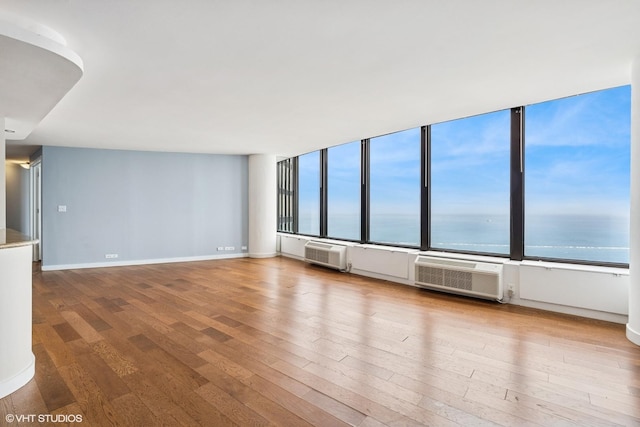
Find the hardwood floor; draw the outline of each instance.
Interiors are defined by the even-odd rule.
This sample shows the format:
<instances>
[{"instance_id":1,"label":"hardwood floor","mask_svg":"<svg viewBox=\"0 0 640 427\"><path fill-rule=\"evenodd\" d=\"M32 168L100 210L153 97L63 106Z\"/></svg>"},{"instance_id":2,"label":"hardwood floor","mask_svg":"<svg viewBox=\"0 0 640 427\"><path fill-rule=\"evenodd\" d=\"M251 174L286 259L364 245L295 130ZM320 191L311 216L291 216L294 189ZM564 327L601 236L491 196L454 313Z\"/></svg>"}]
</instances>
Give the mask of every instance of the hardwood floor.
<instances>
[{"instance_id":1,"label":"hardwood floor","mask_svg":"<svg viewBox=\"0 0 640 427\"><path fill-rule=\"evenodd\" d=\"M285 258L243 259L158 265L34 273L33 350L37 361L35 379L22 389L0 400L0 425L8 415L82 415L82 422L69 425L103 425L146 426L163 425L400 426L423 425L585 426L640 425L640 348L625 340L625 326L446 295L328 270ZM14 421L8 425L31 425Z\"/></svg>"}]
</instances>

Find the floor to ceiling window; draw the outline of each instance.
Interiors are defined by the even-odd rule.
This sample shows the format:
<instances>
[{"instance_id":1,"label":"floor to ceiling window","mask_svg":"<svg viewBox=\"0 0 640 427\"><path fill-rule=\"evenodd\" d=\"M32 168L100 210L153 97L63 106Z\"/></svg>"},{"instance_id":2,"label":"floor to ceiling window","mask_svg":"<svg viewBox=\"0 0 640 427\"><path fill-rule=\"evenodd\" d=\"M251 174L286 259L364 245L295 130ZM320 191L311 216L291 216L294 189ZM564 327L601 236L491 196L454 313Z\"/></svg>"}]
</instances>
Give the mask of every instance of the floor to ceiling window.
<instances>
[{"instance_id":1,"label":"floor to ceiling window","mask_svg":"<svg viewBox=\"0 0 640 427\"><path fill-rule=\"evenodd\" d=\"M291 231L291 207L300 234L445 251L512 256L516 259L542 259L573 262L624 265L629 259L630 87L625 86L513 109L513 120L519 121L511 123L512 111L504 110L427 126L423 129L417 128L333 147L298 156L296 181L284 164L279 169L279 182L296 184L298 206L291 201L289 189L280 188L279 226L282 231ZM511 148L524 174L521 184L516 164L511 165ZM510 177L516 179L512 190ZM524 233L520 230L524 219Z\"/></svg>"},{"instance_id":2,"label":"floor to ceiling window","mask_svg":"<svg viewBox=\"0 0 640 427\"><path fill-rule=\"evenodd\" d=\"M360 191L361 175L360 171L361 149L361 141L354 142L329 148L327 152L327 212L328 228L327 233L328 237L356 240L360 240Z\"/></svg>"},{"instance_id":3,"label":"floor to ceiling window","mask_svg":"<svg viewBox=\"0 0 640 427\"><path fill-rule=\"evenodd\" d=\"M525 256L599 262L628 263L629 229L630 123L630 88L626 86L542 103L525 107Z\"/></svg>"},{"instance_id":4,"label":"floor to ceiling window","mask_svg":"<svg viewBox=\"0 0 640 427\"><path fill-rule=\"evenodd\" d=\"M320 151L315 151L298 157L298 232L303 234L320 235Z\"/></svg>"},{"instance_id":5,"label":"floor to ceiling window","mask_svg":"<svg viewBox=\"0 0 640 427\"><path fill-rule=\"evenodd\" d=\"M510 112L507 110L431 125L431 247L440 249L501 254L509 254L510 206Z\"/></svg>"},{"instance_id":6,"label":"floor to ceiling window","mask_svg":"<svg viewBox=\"0 0 640 427\"><path fill-rule=\"evenodd\" d=\"M421 141L420 128L416 128L370 139L370 240L374 242L414 246L419 246L420 240L420 193Z\"/></svg>"},{"instance_id":7,"label":"floor to ceiling window","mask_svg":"<svg viewBox=\"0 0 640 427\"><path fill-rule=\"evenodd\" d=\"M289 158L277 163L277 183L278 187L277 200L277 230L285 232L294 232L295 206L296 201L295 184L294 184L296 175L295 164L295 158Z\"/></svg>"}]
</instances>

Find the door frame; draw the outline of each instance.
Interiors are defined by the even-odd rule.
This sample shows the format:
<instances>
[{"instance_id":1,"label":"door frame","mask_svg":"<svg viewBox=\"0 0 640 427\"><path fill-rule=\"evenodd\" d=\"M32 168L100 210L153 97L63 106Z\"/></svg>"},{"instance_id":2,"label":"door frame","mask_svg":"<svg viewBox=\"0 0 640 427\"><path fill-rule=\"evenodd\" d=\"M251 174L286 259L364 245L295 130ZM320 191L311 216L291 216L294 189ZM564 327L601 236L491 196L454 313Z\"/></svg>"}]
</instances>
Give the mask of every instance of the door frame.
<instances>
[{"instance_id":1,"label":"door frame","mask_svg":"<svg viewBox=\"0 0 640 427\"><path fill-rule=\"evenodd\" d=\"M37 239L39 242L33 245L33 261L40 261L42 257L42 176L41 159L37 159L31 163L30 172L30 234L33 239Z\"/></svg>"}]
</instances>

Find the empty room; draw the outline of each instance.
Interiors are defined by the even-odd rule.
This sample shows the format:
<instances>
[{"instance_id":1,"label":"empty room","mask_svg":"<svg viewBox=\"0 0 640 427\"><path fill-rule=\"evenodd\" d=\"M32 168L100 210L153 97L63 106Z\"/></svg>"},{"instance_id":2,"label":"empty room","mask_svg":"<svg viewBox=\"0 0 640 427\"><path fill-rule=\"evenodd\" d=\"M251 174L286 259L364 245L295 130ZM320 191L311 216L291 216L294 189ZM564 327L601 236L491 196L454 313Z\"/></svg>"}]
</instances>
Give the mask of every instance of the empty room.
<instances>
[{"instance_id":1,"label":"empty room","mask_svg":"<svg viewBox=\"0 0 640 427\"><path fill-rule=\"evenodd\" d=\"M640 426L640 65L640 3L634 0L583 0L516 2L503 0L401 1L96 1L3 0L0 5L0 316L0 425L173 426Z\"/></svg>"}]
</instances>

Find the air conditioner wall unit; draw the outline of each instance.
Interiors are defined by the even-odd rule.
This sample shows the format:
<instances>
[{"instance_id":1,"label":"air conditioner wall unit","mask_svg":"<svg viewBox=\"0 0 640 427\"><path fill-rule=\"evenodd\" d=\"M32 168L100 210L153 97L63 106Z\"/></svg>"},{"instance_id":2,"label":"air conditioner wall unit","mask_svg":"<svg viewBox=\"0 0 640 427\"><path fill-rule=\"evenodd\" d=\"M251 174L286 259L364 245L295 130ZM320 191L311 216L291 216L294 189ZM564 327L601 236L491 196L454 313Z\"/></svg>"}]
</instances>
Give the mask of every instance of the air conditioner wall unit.
<instances>
[{"instance_id":1,"label":"air conditioner wall unit","mask_svg":"<svg viewBox=\"0 0 640 427\"><path fill-rule=\"evenodd\" d=\"M346 255L346 246L336 244L313 241L309 241L305 244L304 251L304 260L310 263L317 264L340 270L346 270L347 266Z\"/></svg>"},{"instance_id":2,"label":"air conditioner wall unit","mask_svg":"<svg viewBox=\"0 0 640 427\"><path fill-rule=\"evenodd\" d=\"M415 263L415 284L422 287L437 290L453 293L500 301L503 297L502 270L502 264L460 260L454 260L428 256L417 256Z\"/></svg>"}]
</instances>

